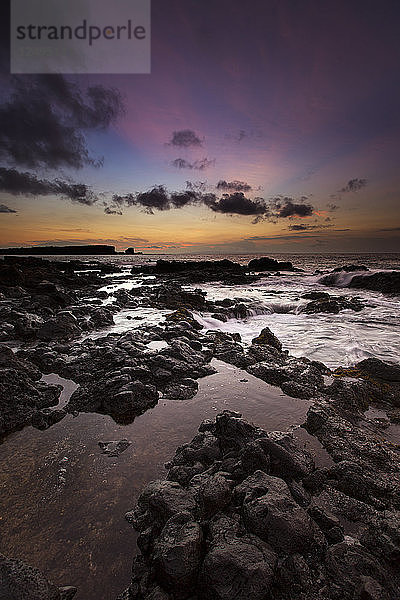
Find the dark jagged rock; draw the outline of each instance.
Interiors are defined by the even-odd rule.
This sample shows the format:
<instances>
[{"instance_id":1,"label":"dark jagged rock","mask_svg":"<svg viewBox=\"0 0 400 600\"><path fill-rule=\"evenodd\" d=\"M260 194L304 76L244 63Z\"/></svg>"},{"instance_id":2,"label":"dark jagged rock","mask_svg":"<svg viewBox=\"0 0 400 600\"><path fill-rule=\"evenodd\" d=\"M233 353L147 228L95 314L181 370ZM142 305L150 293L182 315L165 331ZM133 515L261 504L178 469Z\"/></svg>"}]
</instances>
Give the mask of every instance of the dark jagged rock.
<instances>
[{"instance_id":1,"label":"dark jagged rock","mask_svg":"<svg viewBox=\"0 0 400 600\"><path fill-rule=\"evenodd\" d=\"M83 342L62 344L54 342L38 344L32 348L19 351L18 356L31 359L44 373L54 373L78 383L80 387L73 393L65 409L69 412L97 412L110 415L119 423L132 422L136 416L157 404L160 394L167 398L184 400L195 396L198 387L196 379L216 372L209 364L213 354L198 341L198 332L188 321L168 322L163 327L155 328L155 333L151 330L137 330L124 334L114 334L94 340L88 339ZM168 345L158 351L150 351L147 344L155 338L159 340L168 339Z\"/></svg>"},{"instance_id":2,"label":"dark jagged rock","mask_svg":"<svg viewBox=\"0 0 400 600\"><path fill-rule=\"evenodd\" d=\"M157 305L163 308L173 309L181 307L195 309L204 309L206 304L205 297L205 293L200 290L196 290L192 292L182 289L181 285L174 283L170 283L159 286L155 292L154 300Z\"/></svg>"},{"instance_id":3,"label":"dark jagged rock","mask_svg":"<svg viewBox=\"0 0 400 600\"><path fill-rule=\"evenodd\" d=\"M323 284L329 286L344 286L356 289L362 289L380 292L387 294L400 294L400 271L389 271L385 272L379 272L371 274L355 275L349 279L347 277L345 285L343 282L342 273L338 272L329 274L322 277L319 281Z\"/></svg>"},{"instance_id":4,"label":"dark jagged rock","mask_svg":"<svg viewBox=\"0 0 400 600\"><path fill-rule=\"evenodd\" d=\"M341 267L337 267L333 269L333 272L351 272L364 271L368 271L369 269L364 265L357 265L351 264L353 265L346 265Z\"/></svg>"},{"instance_id":5,"label":"dark jagged rock","mask_svg":"<svg viewBox=\"0 0 400 600\"><path fill-rule=\"evenodd\" d=\"M330 296L327 294L321 293L318 298L314 299L301 309L301 311L309 314L322 313L330 313L337 314L343 310L352 310L358 312L362 310L364 306L361 300L357 298L349 298L341 296ZM302 297L305 298L306 294Z\"/></svg>"},{"instance_id":6,"label":"dark jagged rock","mask_svg":"<svg viewBox=\"0 0 400 600\"><path fill-rule=\"evenodd\" d=\"M226 271L240 272L241 268L239 264L226 259L218 261L169 261L161 259L157 261L154 270L157 273L179 273L193 269L197 271L209 271L210 269Z\"/></svg>"},{"instance_id":7,"label":"dark jagged rock","mask_svg":"<svg viewBox=\"0 0 400 600\"><path fill-rule=\"evenodd\" d=\"M392 364L386 363L378 359L374 358L370 358L361 361L355 365L355 368L359 370L362 374L366 374L370 376L375 378L380 379L391 382L400 382L400 366L396 364Z\"/></svg>"},{"instance_id":8,"label":"dark jagged rock","mask_svg":"<svg viewBox=\"0 0 400 600\"><path fill-rule=\"evenodd\" d=\"M82 263L78 261L62 262L46 260L34 257L5 257L0 264L0 294L4 297L0 307L0 339L7 341L15 338L30 342L39 339L51 340L60 338L65 339L78 336L83 332L113 323L112 313L116 310L117 304L114 308L93 306L93 303L101 302L100 298L90 298L84 306L81 301L85 296L94 295L103 282L99 275L110 271L117 271L121 268L108 265Z\"/></svg>"},{"instance_id":9,"label":"dark jagged rock","mask_svg":"<svg viewBox=\"0 0 400 600\"><path fill-rule=\"evenodd\" d=\"M327 402L322 400L314 403L308 412L306 426L307 430L318 438L338 464L330 470L327 479L331 486L350 497L367 504L379 510L400 510L400 476L398 468L398 452L389 444L382 443L372 430L360 426L357 414L349 410L343 412L341 404Z\"/></svg>"},{"instance_id":10,"label":"dark jagged rock","mask_svg":"<svg viewBox=\"0 0 400 600\"><path fill-rule=\"evenodd\" d=\"M327 293L326 292L312 291L313 292L308 292L302 295L301 297L305 299L314 300L328 300L331 296Z\"/></svg>"},{"instance_id":11,"label":"dark jagged rock","mask_svg":"<svg viewBox=\"0 0 400 600\"><path fill-rule=\"evenodd\" d=\"M353 288L364 289L392 294L400 294L400 271L393 271L391 272L382 272L361 276L354 276L350 282L349 287Z\"/></svg>"},{"instance_id":12,"label":"dark jagged rock","mask_svg":"<svg viewBox=\"0 0 400 600\"><path fill-rule=\"evenodd\" d=\"M251 260L248 264L249 271L293 271L295 270L291 262L280 262L274 259L266 257Z\"/></svg>"},{"instance_id":13,"label":"dark jagged rock","mask_svg":"<svg viewBox=\"0 0 400 600\"><path fill-rule=\"evenodd\" d=\"M36 335L38 339L46 341L49 340L65 340L83 333L79 326L76 317L70 312L66 311L62 311L54 317L44 322L37 331Z\"/></svg>"},{"instance_id":14,"label":"dark jagged rock","mask_svg":"<svg viewBox=\"0 0 400 600\"><path fill-rule=\"evenodd\" d=\"M258 337L257 337L252 340L252 344L272 346L274 348L280 351L282 348L282 343L278 339L268 327L265 327L261 332Z\"/></svg>"},{"instance_id":15,"label":"dark jagged rock","mask_svg":"<svg viewBox=\"0 0 400 600\"><path fill-rule=\"evenodd\" d=\"M317 469L309 454L300 448L290 434L267 433L243 420L239 413L225 411L214 420L204 421L192 442L180 447L168 466L168 480L150 483L139 497L137 507L125 516L139 533L138 542L141 554L134 559L131 586L118 598L133 600L228 600L232 598L264 600L336 600L395 599L399 587L400 529L394 512L379 512L374 504L380 487L354 463L341 461L329 468ZM326 402L324 410L329 411L314 420L310 411L309 419L318 430L330 430L329 406ZM351 536L344 534L349 521L354 522Z\"/></svg>"},{"instance_id":16,"label":"dark jagged rock","mask_svg":"<svg viewBox=\"0 0 400 600\"><path fill-rule=\"evenodd\" d=\"M106 441L108 442L99 441L98 444L100 448L102 453L107 455L111 457L117 457L127 449L132 443L126 439L123 439L118 441Z\"/></svg>"},{"instance_id":17,"label":"dark jagged rock","mask_svg":"<svg viewBox=\"0 0 400 600\"><path fill-rule=\"evenodd\" d=\"M179 308L179 309L165 317L168 322L183 323L187 323L196 330L200 330L204 327L196 320L191 312L185 308Z\"/></svg>"},{"instance_id":18,"label":"dark jagged rock","mask_svg":"<svg viewBox=\"0 0 400 600\"><path fill-rule=\"evenodd\" d=\"M58 587L52 583L36 568L31 566L20 560L7 558L0 553L0 600L71 600L74 596L77 590L73 587Z\"/></svg>"},{"instance_id":19,"label":"dark jagged rock","mask_svg":"<svg viewBox=\"0 0 400 600\"><path fill-rule=\"evenodd\" d=\"M40 430L45 430L57 423L61 421L68 413L63 409L56 409L52 410L48 409L43 409L33 414L31 421L32 426Z\"/></svg>"},{"instance_id":20,"label":"dark jagged rock","mask_svg":"<svg viewBox=\"0 0 400 600\"><path fill-rule=\"evenodd\" d=\"M49 385L39 380L41 375L35 366L27 361L18 359L9 348L4 347L0 349L0 437L29 423L36 411L56 405L62 388L57 385Z\"/></svg>"},{"instance_id":21,"label":"dark jagged rock","mask_svg":"<svg viewBox=\"0 0 400 600\"><path fill-rule=\"evenodd\" d=\"M73 394L67 406L67 410L70 412L80 411L85 412L97 412L111 415L119 423L129 422L133 421L134 417L141 414L150 408L154 407L158 401L158 395L156 387L131 378L127 375L117 375L113 377L100 377L96 383L92 381L89 385L79 387Z\"/></svg>"},{"instance_id":22,"label":"dark jagged rock","mask_svg":"<svg viewBox=\"0 0 400 600\"><path fill-rule=\"evenodd\" d=\"M173 276L174 280L184 283L201 283L215 281L220 281L228 285L239 285L258 280L257 276L251 276L246 273L246 269L239 264L226 259L218 261L176 261L158 260L155 265L143 265L132 268L132 274L142 273L153 274L159 277L164 278Z\"/></svg>"}]
</instances>

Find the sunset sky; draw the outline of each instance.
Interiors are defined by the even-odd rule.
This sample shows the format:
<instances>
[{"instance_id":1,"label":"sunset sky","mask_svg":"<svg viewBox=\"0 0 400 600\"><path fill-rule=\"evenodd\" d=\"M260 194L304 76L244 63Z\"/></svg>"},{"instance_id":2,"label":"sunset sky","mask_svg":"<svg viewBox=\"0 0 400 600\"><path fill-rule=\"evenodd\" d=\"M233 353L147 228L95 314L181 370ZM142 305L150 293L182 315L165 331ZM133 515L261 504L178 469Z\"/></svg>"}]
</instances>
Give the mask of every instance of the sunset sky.
<instances>
[{"instance_id":1,"label":"sunset sky","mask_svg":"<svg viewBox=\"0 0 400 600\"><path fill-rule=\"evenodd\" d=\"M399 2L359 0L152 0L152 74L145 75L10 76L7 72L7 51L4 47L0 119L0 246L80 243L104 243L156 253L381 252L400 251L400 7Z\"/></svg>"}]
</instances>

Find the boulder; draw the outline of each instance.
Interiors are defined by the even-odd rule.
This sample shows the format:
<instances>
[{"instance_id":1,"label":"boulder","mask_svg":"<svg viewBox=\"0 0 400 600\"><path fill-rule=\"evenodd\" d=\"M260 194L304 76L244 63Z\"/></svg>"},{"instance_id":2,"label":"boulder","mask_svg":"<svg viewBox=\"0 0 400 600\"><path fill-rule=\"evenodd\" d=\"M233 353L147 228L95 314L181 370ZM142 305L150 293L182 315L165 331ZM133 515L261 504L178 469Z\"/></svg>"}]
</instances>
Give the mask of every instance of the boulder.
<instances>
[{"instance_id":1,"label":"boulder","mask_svg":"<svg viewBox=\"0 0 400 600\"><path fill-rule=\"evenodd\" d=\"M279 340L268 327L264 327L258 337L252 339L252 344L272 346L274 348L280 351L282 348L282 344Z\"/></svg>"},{"instance_id":2,"label":"boulder","mask_svg":"<svg viewBox=\"0 0 400 600\"><path fill-rule=\"evenodd\" d=\"M251 260L248 264L248 270L251 271L294 271L294 268L291 262L280 262L274 259L266 257Z\"/></svg>"}]
</instances>

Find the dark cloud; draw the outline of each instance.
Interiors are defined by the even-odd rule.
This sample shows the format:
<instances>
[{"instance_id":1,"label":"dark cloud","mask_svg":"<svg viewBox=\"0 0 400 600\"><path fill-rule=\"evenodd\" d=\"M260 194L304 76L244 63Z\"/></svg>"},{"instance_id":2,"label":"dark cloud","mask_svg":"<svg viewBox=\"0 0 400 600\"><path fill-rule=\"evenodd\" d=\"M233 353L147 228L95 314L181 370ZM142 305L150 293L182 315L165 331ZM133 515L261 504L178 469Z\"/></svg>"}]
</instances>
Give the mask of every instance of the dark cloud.
<instances>
[{"instance_id":1,"label":"dark cloud","mask_svg":"<svg viewBox=\"0 0 400 600\"><path fill-rule=\"evenodd\" d=\"M194 131L189 129L174 131L171 139L168 145L172 145L172 146L188 148L189 147L198 147L202 146L203 142L197 135Z\"/></svg>"},{"instance_id":2,"label":"dark cloud","mask_svg":"<svg viewBox=\"0 0 400 600\"><path fill-rule=\"evenodd\" d=\"M131 193L124 195L114 195L107 211L108 214L117 214L109 211L121 211L123 207L139 206L151 215L156 211L163 211L182 208L189 205L205 206L216 213L235 215L250 216L254 217L253 224L263 220L275 221L279 219L310 216L314 214L312 205L306 203L307 198L303 197L298 201L288 198L277 197L267 201L263 198L257 197L253 199L249 198L242 192L226 193L219 198L215 193L205 193L206 185L203 181L196 184L186 181L187 189L182 192L169 192L164 185L156 186L149 191L138 193Z\"/></svg>"},{"instance_id":3,"label":"dark cloud","mask_svg":"<svg viewBox=\"0 0 400 600\"><path fill-rule=\"evenodd\" d=\"M161 211L169 210L175 208L182 208L187 205L201 202L201 194L193 190L188 190L181 192L177 192L169 193L165 186L159 185L146 192L132 194L128 194L124 196L118 195L114 195L112 199L112 205L108 207L107 214L120 214L115 212L124 206L138 206L143 208L147 213L152 214L154 210Z\"/></svg>"},{"instance_id":4,"label":"dark cloud","mask_svg":"<svg viewBox=\"0 0 400 600\"><path fill-rule=\"evenodd\" d=\"M294 225L289 225L288 229L292 231L303 231L316 230L330 228L334 226L332 225L317 225L297 224L292 224Z\"/></svg>"},{"instance_id":5,"label":"dark cloud","mask_svg":"<svg viewBox=\"0 0 400 600\"><path fill-rule=\"evenodd\" d=\"M188 190L179 193L177 192L171 193L170 202L173 208L181 208L189 204L193 204L198 203L201 199L201 195L197 192L193 190Z\"/></svg>"},{"instance_id":6,"label":"dark cloud","mask_svg":"<svg viewBox=\"0 0 400 600\"><path fill-rule=\"evenodd\" d=\"M277 197L271 200L271 212L274 218L308 217L312 215L314 211L313 207L307 203L307 197L302 197L300 202L295 201L293 198L283 197Z\"/></svg>"},{"instance_id":7,"label":"dark cloud","mask_svg":"<svg viewBox=\"0 0 400 600\"><path fill-rule=\"evenodd\" d=\"M344 193L353 192L359 191L367 185L367 181L368 180L364 179L355 178L348 181L347 185L340 190L340 193Z\"/></svg>"},{"instance_id":8,"label":"dark cloud","mask_svg":"<svg viewBox=\"0 0 400 600\"><path fill-rule=\"evenodd\" d=\"M11 164L32 168L42 167L47 168L71 167L78 170L87 164L98 166L101 162L90 157L85 136L89 131L106 129L122 112L122 102L119 92L114 89L107 89L99 85L89 87L84 93L77 86L58 74L46 75L16 77L12 78L13 88L8 97L0 107L0 158Z\"/></svg>"},{"instance_id":9,"label":"dark cloud","mask_svg":"<svg viewBox=\"0 0 400 600\"><path fill-rule=\"evenodd\" d=\"M248 183L241 181L236 180L229 182L224 180L220 180L216 185L216 189L221 190L228 192L249 192L252 188Z\"/></svg>"},{"instance_id":10,"label":"dark cloud","mask_svg":"<svg viewBox=\"0 0 400 600\"><path fill-rule=\"evenodd\" d=\"M210 167L215 165L215 159L209 159L205 158L197 160L193 162L188 161L182 158L178 158L172 161L171 165L178 169L182 169L197 170L201 171L205 170Z\"/></svg>"},{"instance_id":11,"label":"dark cloud","mask_svg":"<svg viewBox=\"0 0 400 600\"><path fill-rule=\"evenodd\" d=\"M120 210L115 208L109 207L111 206L106 206L104 210L104 213L110 215L120 215L120 216L124 213Z\"/></svg>"},{"instance_id":12,"label":"dark cloud","mask_svg":"<svg viewBox=\"0 0 400 600\"><path fill-rule=\"evenodd\" d=\"M28 172L20 172L15 169L9 169L2 167L0 169L0 191L14 195L44 196L53 195L63 196L74 202L90 206L94 204L98 198L87 185L71 183L56 179L53 182L46 179L40 179Z\"/></svg>"},{"instance_id":13,"label":"dark cloud","mask_svg":"<svg viewBox=\"0 0 400 600\"><path fill-rule=\"evenodd\" d=\"M165 187L161 185L154 187L151 191L144 192L137 194L135 200L135 204L143 207L147 212L152 213L154 209L160 211L168 210L171 208L169 195Z\"/></svg>"},{"instance_id":14,"label":"dark cloud","mask_svg":"<svg viewBox=\"0 0 400 600\"><path fill-rule=\"evenodd\" d=\"M268 208L265 202L262 198L249 199L241 192L237 192L232 194L225 194L218 200L215 195L211 194L208 197L204 199L204 203L213 211L225 214L230 214L245 215L265 218L269 212Z\"/></svg>"},{"instance_id":15,"label":"dark cloud","mask_svg":"<svg viewBox=\"0 0 400 600\"><path fill-rule=\"evenodd\" d=\"M7 213L5 214L17 213L17 211L13 209L12 209L7 206L3 204L0 204L0 213Z\"/></svg>"}]
</instances>

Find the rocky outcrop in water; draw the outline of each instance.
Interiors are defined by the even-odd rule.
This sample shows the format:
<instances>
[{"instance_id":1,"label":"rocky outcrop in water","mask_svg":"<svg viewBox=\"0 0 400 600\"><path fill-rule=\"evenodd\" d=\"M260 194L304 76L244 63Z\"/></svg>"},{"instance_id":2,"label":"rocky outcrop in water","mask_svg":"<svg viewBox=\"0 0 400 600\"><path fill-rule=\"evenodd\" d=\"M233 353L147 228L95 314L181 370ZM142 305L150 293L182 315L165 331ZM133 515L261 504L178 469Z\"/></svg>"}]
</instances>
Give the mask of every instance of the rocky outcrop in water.
<instances>
[{"instance_id":1,"label":"rocky outcrop in water","mask_svg":"<svg viewBox=\"0 0 400 600\"><path fill-rule=\"evenodd\" d=\"M310 292L303 295L302 298L312 300L300 310L300 311L308 314L325 313L337 314L343 310L352 310L358 312L362 310L364 306L363 302L359 298L355 297L333 296L323 292Z\"/></svg>"},{"instance_id":2,"label":"rocky outcrop in water","mask_svg":"<svg viewBox=\"0 0 400 600\"><path fill-rule=\"evenodd\" d=\"M387 294L400 294L400 271L388 271L384 272L379 272L371 274L353 275L355 276L343 280L343 273L334 272L324 276L319 281L323 284L329 286L349 287L356 289L362 289L380 292Z\"/></svg>"},{"instance_id":3,"label":"rocky outcrop in water","mask_svg":"<svg viewBox=\"0 0 400 600\"><path fill-rule=\"evenodd\" d=\"M246 284L252 281L256 281L259 277L246 275L246 269L239 264L229 260L225 259L218 261L178 261L158 260L155 265L141 265L132 269L133 274L141 273L152 274L159 277L168 278L172 277L176 281L187 283L202 283L216 281L220 281L228 285L236 285Z\"/></svg>"},{"instance_id":4,"label":"rocky outcrop in water","mask_svg":"<svg viewBox=\"0 0 400 600\"><path fill-rule=\"evenodd\" d=\"M95 292L104 282L98 275L120 270L119 266L113 267L102 263L89 264L78 261L60 262L31 257L5 257L0 263L0 341L19 339L26 341L60 339L69 339L96 328L113 323L113 310L108 307L100 307L82 301ZM96 268L97 274L91 268Z\"/></svg>"},{"instance_id":5,"label":"rocky outcrop in water","mask_svg":"<svg viewBox=\"0 0 400 600\"><path fill-rule=\"evenodd\" d=\"M11 349L0 345L0 438L6 434L25 425L29 424L42 409L57 405L62 387L57 385L49 385L41 381L41 373L34 365L27 361L21 360L15 356Z\"/></svg>"},{"instance_id":6,"label":"rocky outcrop in water","mask_svg":"<svg viewBox=\"0 0 400 600\"><path fill-rule=\"evenodd\" d=\"M73 344L63 344L57 343L37 344L34 348L22 350L17 355L31 360L45 373L56 373L79 384L79 388L73 393L68 404L65 408L68 412L97 412L111 415L119 423L131 422L138 415L157 404L160 396L172 399L186 399L194 396L198 388L197 379L215 372L209 363L212 357L212 352L203 346L199 339L204 339L198 332L198 324L189 311L178 312L179 318L173 312L167 320L164 327L149 327L123 334L109 334L108 336ZM156 340L168 342L166 347L159 350L151 350L147 344Z\"/></svg>"},{"instance_id":7,"label":"rocky outcrop in water","mask_svg":"<svg viewBox=\"0 0 400 600\"><path fill-rule=\"evenodd\" d=\"M364 265L358 265L352 264L350 265L346 265L341 267L337 267L333 269L333 272L351 272L366 271L370 270Z\"/></svg>"},{"instance_id":8,"label":"rocky outcrop in water","mask_svg":"<svg viewBox=\"0 0 400 600\"><path fill-rule=\"evenodd\" d=\"M274 259L266 257L251 260L248 264L248 270L251 271L294 271L296 270L291 262L280 262Z\"/></svg>"},{"instance_id":9,"label":"rocky outcrop in water","mask_svg":"<svg viewBox=\"0 0 400 600\"><path fill-rule=\"evenodd\" d=\"M281 600L395 600L400 584L398 565L400 554L400 531L398 518L398 498L392 496L385 504L386 512L380 512L375 501L382 490L364 475L360 463L336 457L337 462L330 467L318 468L309 454L300 448L289 433L267 433L242 419L240 414L226 411L212 421L204 421L192 442L180 447L169 464L167 479L150 483L140 495L136 508L125 516L139 533L138 544L141 554L134 559L132 582L118 600L224 600L238 599ZM335 418L328 413L324 415L325 427L314 411L309 414L309 428L337 428Z\"/></svg>"},{"instance_id":10,"label":"rocky outcrop in water","mask_svg":"<svg viewBox=\"0 0 400 600\"><path fill-rule=\"evenodd\" d=\"M400 271L393 271L391 272L383 272L362 276L354 276L351 280L349 287L354 288L375 291L392 294L400 294Z\"/></svg>"}]
</instances>

